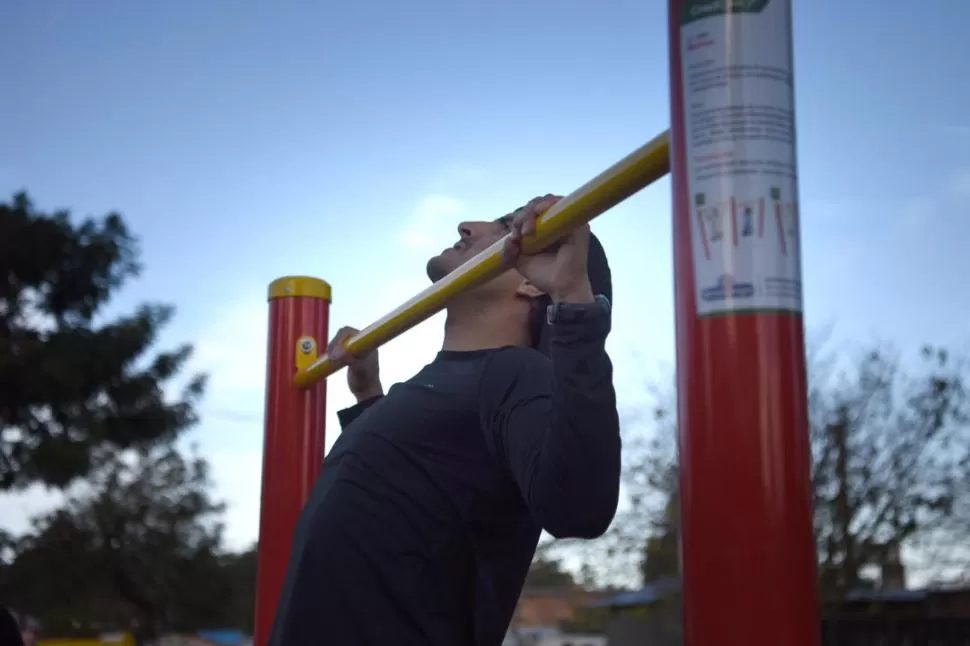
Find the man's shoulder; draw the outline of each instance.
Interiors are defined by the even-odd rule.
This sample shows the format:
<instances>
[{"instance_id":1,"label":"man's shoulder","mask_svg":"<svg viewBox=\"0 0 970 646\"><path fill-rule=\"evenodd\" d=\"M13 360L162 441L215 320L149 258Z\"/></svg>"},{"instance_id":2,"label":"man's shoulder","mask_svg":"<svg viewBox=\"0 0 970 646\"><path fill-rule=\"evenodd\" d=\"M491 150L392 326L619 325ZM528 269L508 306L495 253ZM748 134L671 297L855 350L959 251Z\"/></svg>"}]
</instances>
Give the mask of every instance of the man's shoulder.
<instances>
[{"instance_id":1,"label":"man's shoulder","mask_svg":"<svg viewBox=\"0 0 970 646\"><path fill-rule=\"evenodd\" d=\"M506 347L490 353L483 368L478 393L479 409L486 415L507 405L549 394L552 382L552 365L548 357L537 350L527 347Z\"/></svg>"},{"instance_id":2,"label":"man's shoulder","mask_svg":"<svg viewBox=\"0 0 970 646\"><path fill-rule=\"evenodd\" d=\"M531 376L541 378L551 374L551 362L548 356L533 348L521 346L511 346L496 350L487 359L484 368L484 377L488 380L512 381L525 377Z\"/></svg>"},{"instance_id":3,"label":"man's shoulder","mask_svg":"<svg viewBox=\"0 0 970 646\"><path fill-rule=\"evenodd\" d=\"M492 361L503 361L524 366L537 365L550 365L549 357L535 348L524 346L508 346L499 349L494 352L492 356Z\"/></svg>"}]
</instances>

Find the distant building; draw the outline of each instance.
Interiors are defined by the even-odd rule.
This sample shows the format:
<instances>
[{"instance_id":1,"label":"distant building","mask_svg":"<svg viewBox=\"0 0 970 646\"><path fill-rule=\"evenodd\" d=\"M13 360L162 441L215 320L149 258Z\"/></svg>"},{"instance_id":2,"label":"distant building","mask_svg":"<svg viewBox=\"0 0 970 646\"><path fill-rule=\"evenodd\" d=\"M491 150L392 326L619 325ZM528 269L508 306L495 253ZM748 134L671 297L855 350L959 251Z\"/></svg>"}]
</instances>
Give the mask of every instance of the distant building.
<instances>
[{"instance_id":1,"label":"distant building","mask_svg":"<svg viewBox=\"0 0 970 646\"><path fill-rule=\"evenodd\" d=\"M608 646L608 640L606 636L600 635L562 632L557 628L536 629L538 630L523 629L518 633L510 632L503 642L503 646Z\"/></svg>"},{"instance_id":2,"label":"distant building","mask_svg":"<svg viewBox=\"0 0 970 646\"><path fill-rule=\"evenodd\" d=\"M884 643L892 635L896 643L930 643L944 633L953 641L935 643L944 644L970 643L970 586L912 590L900 589L862 590L850 593L842 600L825 602L821 620L822 644ZM682 642L680 581L667 580L654 583L636 591L621 593L591 604L593 608L607 609L610 613L604 624L609 646L679 646Z\"/></svg>"},{"instance_id":3,"label":"distant building","mask_svg":"<svg viewBox=\"0 0 970 646\"><path fill-rule=\"evenodd\" d=\"M568 587L526 588L521 595L516 610L503 646L606 646L606 638L600 635L578 634L565 632L563 625L576 620L579 612L613 593L609 591L598 592L586 590L577 586Z\"/></svg>"},{"instance_id":4,"label":"distant building","mask_svg":"<svg viewBox=\"0 0 970 646\"><path fill-rule=\"evenodd\" d=\"M605 633L609 646L679 646L682 642L682 619L680 595L680 584L678 580L669 579L653 582L638 590L619 593L591 603L590 607L607 611L608 615L604 621Z\"/></svg>"},{"instance_id":5,"label":"distant building","mask_svg":"<svg viewBox=\"0 0 970 646\"><path fill-rule=\"evenodd\" d=\"M837 602L830 602L825 605L825 614L829 616L848 618L857 617L888 617L912 619L955 618L970 619L970 586L918 589L900 589L861 591L849 593L844 600Z\"/></svg>"},{"instance_id":6,"label":"distant building","mask_svg":"<svg viewBox=\"0 0 970 646\"><path fill-rule=\"evenodd\" d=\"M591 635L570 633L556 636L547 636L537 642L536 646L608 646L608 641L606 636L602 635Z\"/></svg>"}]
</instances>

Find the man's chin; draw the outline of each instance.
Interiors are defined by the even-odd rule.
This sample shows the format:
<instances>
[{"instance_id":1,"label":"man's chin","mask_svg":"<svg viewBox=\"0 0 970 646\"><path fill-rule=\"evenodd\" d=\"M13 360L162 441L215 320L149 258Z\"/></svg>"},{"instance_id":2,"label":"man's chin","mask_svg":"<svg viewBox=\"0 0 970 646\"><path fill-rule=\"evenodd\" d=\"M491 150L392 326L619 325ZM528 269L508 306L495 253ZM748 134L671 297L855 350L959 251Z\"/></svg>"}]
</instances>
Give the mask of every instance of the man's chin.
<instances>
[{"instance_id":1,"label":"man's chin","mask_svg":"<svg viewBox=\"0 0 970 646\"><path fill-rule=\"evenodd\" d=\"M428 262L426 268L427 275L432 282L436 282L447 275L450 271L445 261L441 255L431 258Z\"/></svg>"}]
</instances>

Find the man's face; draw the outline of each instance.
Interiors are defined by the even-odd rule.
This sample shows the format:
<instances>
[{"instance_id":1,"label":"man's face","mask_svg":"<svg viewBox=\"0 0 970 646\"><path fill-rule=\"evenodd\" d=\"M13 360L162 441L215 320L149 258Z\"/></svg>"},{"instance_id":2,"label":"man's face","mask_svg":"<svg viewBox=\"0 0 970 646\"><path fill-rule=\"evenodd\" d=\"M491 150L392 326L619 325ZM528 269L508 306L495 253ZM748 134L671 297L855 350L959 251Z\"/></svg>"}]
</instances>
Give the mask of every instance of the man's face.
<instances>
[{"instance_id":1,"label":"man's face","mask_svg":"<svg viewBox=\"0 0 970 646\"><path fill-rule=\"evenodd\" d=\"M458 231L459 239L453 246L445 249L438 255L430 259L427 265L427 271L429 278L433 281L439 280L453 271L465 262L505 235L510 231L510 224L513 216L510 214L493 221L483 221L463 222L459 224Z\"/></svg>"}]
</instances>

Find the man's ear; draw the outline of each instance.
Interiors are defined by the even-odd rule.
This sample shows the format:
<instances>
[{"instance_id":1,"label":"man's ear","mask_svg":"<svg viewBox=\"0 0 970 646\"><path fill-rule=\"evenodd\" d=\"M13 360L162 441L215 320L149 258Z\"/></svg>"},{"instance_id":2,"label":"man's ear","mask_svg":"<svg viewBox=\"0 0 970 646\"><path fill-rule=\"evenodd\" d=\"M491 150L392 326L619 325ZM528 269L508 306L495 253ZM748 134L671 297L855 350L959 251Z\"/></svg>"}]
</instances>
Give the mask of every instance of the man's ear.
<instances>
[{"instance_id":1,"label":"man's ear","mask_svg":"<svg viewBox=\"0 0 970 646\"><path fill-rule=\"evenodd\" d=\"M543 291L530 282L530 281L526 279L516 288L516 295L522 297L530 299L535 299L545 295Z\"/></svg>"}]
</instances>

